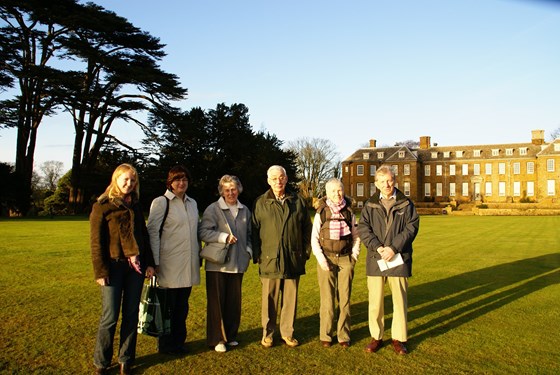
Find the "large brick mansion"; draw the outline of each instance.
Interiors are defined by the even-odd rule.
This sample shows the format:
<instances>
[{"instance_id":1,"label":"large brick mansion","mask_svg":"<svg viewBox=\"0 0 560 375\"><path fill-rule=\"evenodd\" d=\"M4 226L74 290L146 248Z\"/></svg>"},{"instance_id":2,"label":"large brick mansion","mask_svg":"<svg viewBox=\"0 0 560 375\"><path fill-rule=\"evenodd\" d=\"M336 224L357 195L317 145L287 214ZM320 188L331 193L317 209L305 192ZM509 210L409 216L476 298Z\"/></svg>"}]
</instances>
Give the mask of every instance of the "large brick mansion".
<instances>
[{"instance_id":1,"label":"large brick mansion","mask_svg":"<svg viewBox=\"0 0 560 375\"><path fill-rule=\"evenodd\" d=\"M546 144L543 130L533 130L531 142L527 143L481 145L440 146L432 145L430 136L420 137L419 148L410 148L406 146L376 147L376 140L370 140L369 147L359 149L342 162L342 180L345 186L345 191L356 203L356 207L362 207L364 202L375 192L374 178L376 169L382 165L389 165L396 172L396 187L416 202L447 202L451 201L464 202L496 203L511 202L543 202L558 203L560 196L560 138Z\"/></svg>"}]
</instances>

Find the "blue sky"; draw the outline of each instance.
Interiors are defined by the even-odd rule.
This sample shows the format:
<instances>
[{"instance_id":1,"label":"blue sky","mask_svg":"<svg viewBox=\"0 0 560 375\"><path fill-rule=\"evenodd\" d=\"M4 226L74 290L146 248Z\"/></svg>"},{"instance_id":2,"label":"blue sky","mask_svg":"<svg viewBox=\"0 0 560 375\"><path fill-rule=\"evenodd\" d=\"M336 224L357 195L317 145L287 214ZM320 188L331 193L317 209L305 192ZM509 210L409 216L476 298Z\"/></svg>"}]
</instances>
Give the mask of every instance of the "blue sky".
<instances>
[{"instance_id":1,"label":"blue sky","mask_svg":"<svg viewBox=\"0 0 560 375\"><path fill-rule=\"evenodd\" d=\"M560 122L560 4L554 1L532 0L364 0L357 1L305 0L264 1L228 0L95 0L97 4L114 11L142 29L161 39L168 55L161 63L164 70L176 74L190 95L181 105L185 109L199 106L205 109L215 108L217 103L243 103L249 108L250 122L255 130L266 130L286 142L302 137L330 139L343 159L373 138L381 146L426 135L441 146L529 142L532 129L544 129L547 141ZM70 168L73 136L70 119L59 115L41 124L35 164L57 159ZM0 161L13 162L15 155L15 131L0 130ZM133 145L143 136L131 125L120 124L114 133Z\"/></svg>"}]
</instances>

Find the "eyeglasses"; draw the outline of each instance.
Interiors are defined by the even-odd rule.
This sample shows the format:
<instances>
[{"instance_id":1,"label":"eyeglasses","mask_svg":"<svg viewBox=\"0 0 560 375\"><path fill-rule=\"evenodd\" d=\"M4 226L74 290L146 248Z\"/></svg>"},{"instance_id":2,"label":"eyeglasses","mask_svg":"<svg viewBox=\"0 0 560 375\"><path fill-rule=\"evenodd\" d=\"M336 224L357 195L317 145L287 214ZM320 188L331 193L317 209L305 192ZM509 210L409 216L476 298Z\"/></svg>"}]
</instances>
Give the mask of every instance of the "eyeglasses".
<instances>
[{"instance_id":1,"label":"eyeglasses","mask_svg":"<svg viewBox=\"0 0 560 375\"><path fill-rule=\"evenodd\" d=\"M175 181L178 182L188 183L188 179L187 178L184 178L180 179L173 180L175 183Z\"/></svg>"}]
</instances>

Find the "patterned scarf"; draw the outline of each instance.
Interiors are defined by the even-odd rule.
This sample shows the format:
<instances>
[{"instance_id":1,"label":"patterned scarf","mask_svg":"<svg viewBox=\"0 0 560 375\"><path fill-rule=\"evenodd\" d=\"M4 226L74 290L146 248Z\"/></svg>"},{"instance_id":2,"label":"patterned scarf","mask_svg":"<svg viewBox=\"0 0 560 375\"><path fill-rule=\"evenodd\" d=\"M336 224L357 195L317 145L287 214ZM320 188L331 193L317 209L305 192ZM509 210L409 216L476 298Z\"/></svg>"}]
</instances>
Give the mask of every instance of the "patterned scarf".
<instances>
[{"instance_id":1,"label":"patterned scarf","mask_svg":"<svg viewBox=\"0 0 560 375\"><path fill-rule=\"evenodd\" d=\"M350 229L343 216L340 212L346 205L346 201L347 200L343 199L340 204L336 204L329 199L325 200L327 205L330 209L332 214L331 219L329 223L330 239L335 240L339 240L341 236L345 236L351 234Z\"/></svg>"}]
</instances>

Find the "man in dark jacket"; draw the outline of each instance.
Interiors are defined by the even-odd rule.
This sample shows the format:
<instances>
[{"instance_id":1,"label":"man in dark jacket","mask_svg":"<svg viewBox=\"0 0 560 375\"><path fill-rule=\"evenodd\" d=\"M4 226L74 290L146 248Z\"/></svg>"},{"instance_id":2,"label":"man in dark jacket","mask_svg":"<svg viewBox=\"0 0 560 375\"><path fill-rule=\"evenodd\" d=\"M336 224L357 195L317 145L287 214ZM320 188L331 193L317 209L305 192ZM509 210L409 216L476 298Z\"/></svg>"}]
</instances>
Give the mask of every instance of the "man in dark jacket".
<instances>
[{"instance_id":1,"label":"man in dark jacket","mask_svg":"<svg viewBox=\"0 0 560 375\"><path fill-rule=\"evenodd\" d=\"M418 233L419 223L419 218L412 201L395 187L394 171L388 166L382 166L376 172L375 183L378 190L367 202L362 211L358 229L359 236L367 251L366 269L369 305L368 309L369 321L369 328L372 339L364 350L370 353L375 352L381 348L384 331L384 283L388 283L391 289L393 304L393 317L391 329L392 339L392 346L397 354L406 354L407 328L407 297L408 279L411 275L412 265L412 243Z\"/></svg>"},{"instance_id":2,"label":"man in dark jacket","mask_svg":"<svg viewBox=\"0 0 560 375\"><path fill-rule=\"evenodd\" d=\"M311 221L304 200L295 193L285 191L288 180L285 169L277 164L269 168L267 172L268 182L271 188L256 200L253 211L252 226L253 261L259 264L259 272L262 284L262 316L263 336L260 344L267 348L272 346L277 317L280 312L280 334L285 343L292 348L300 344L293 336L296 313L298 287L300 275L305 274L305 265L310 255L310 249ZM281 311L277 310L280 301Z\"/></svg>"}]
</instances>

